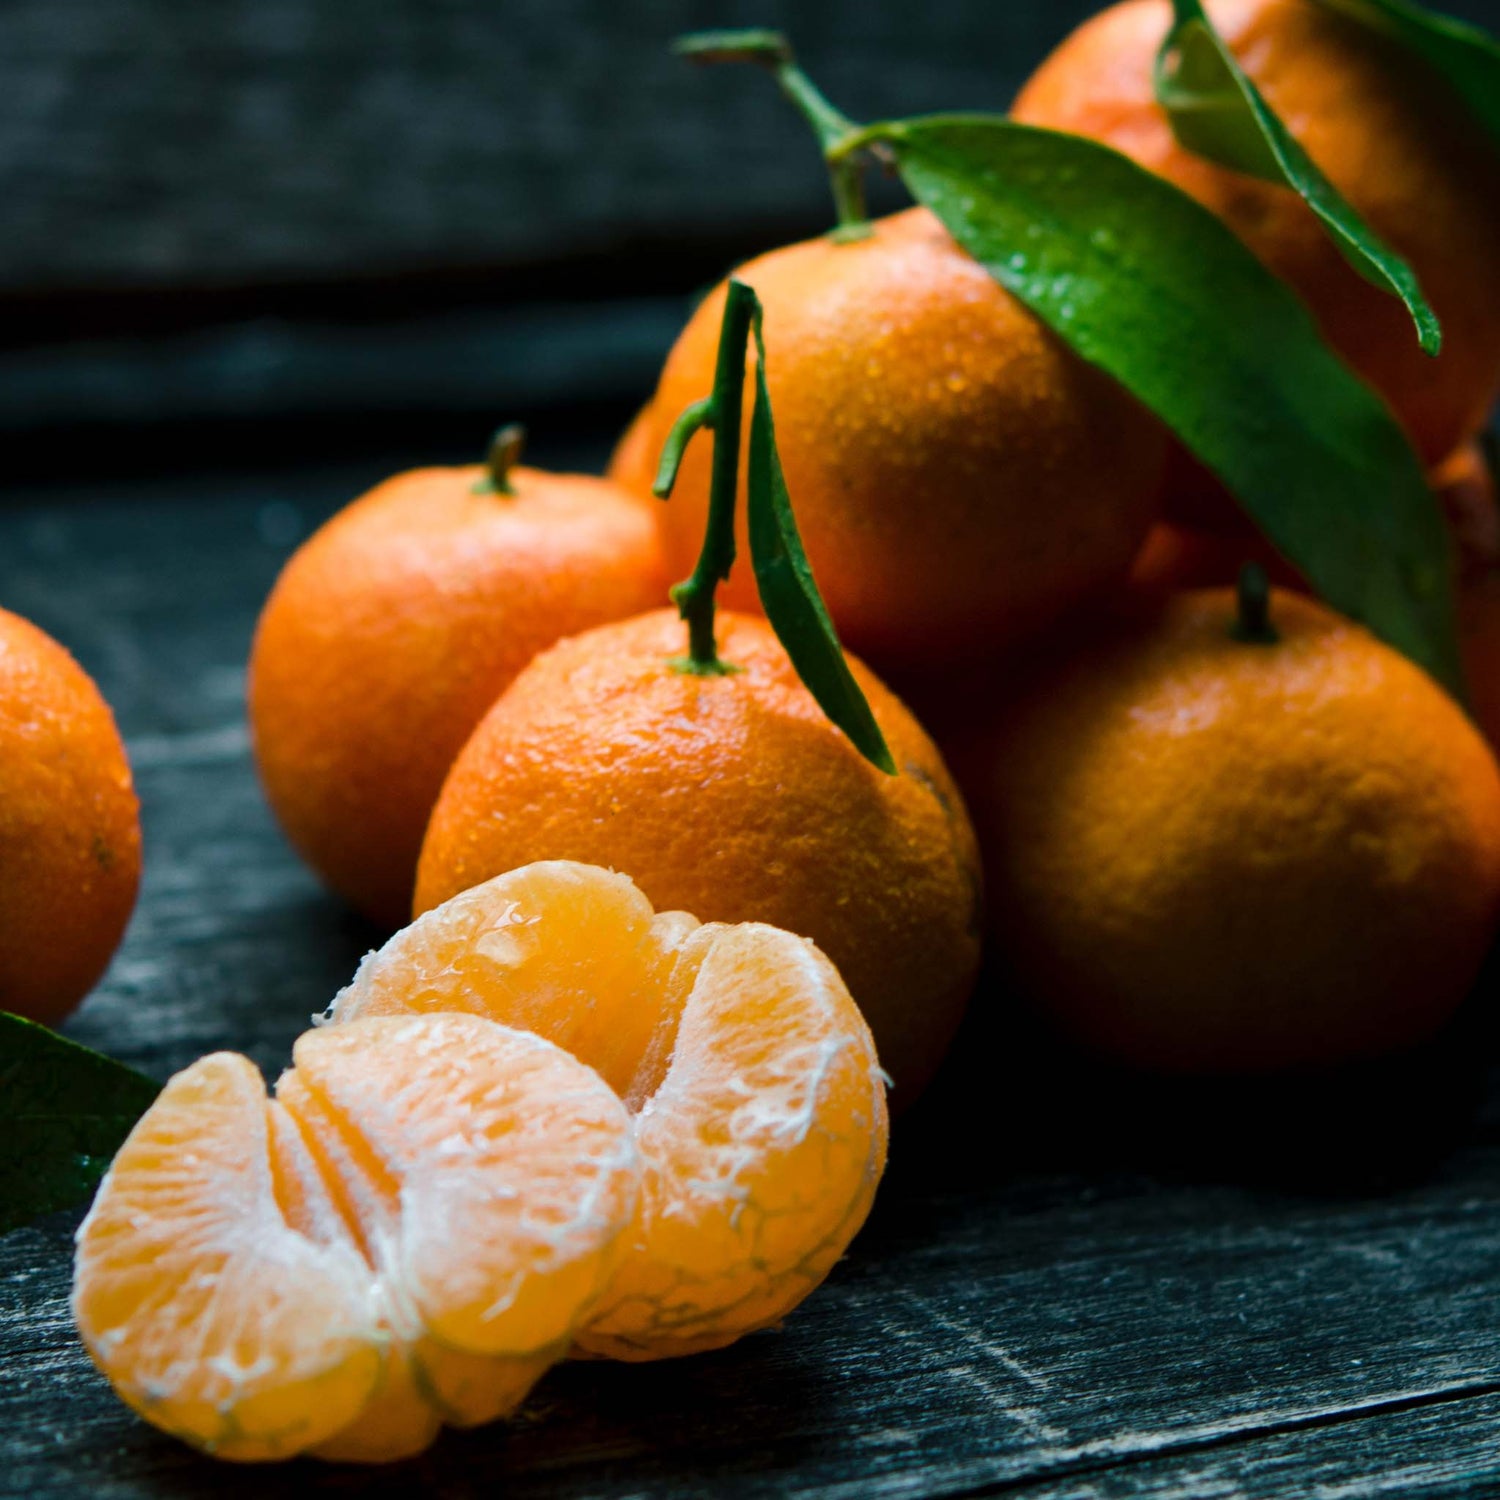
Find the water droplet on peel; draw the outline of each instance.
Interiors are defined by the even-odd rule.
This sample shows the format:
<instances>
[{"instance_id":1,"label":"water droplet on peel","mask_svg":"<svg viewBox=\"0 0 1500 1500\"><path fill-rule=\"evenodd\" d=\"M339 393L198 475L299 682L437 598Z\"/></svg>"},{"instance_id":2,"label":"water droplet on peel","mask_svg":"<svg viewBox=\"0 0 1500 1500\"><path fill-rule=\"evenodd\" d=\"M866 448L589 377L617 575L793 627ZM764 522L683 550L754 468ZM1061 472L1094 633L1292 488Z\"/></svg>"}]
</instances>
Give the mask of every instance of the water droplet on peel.
<instances>
[{"instance_id":1,"label":"water droplet on peel","mask_svg":"<svg viewBox=\"0 0 1500 1500\"><path fill-rule=\"evenodd\" d=\"M962 393L967 387L967 379L962 375L954 371L946 377L945 383L948 390L954 393Z\"/></svg>"},{"instance_id":2,"label":"water droplet on peel","mask_svg":"<svg viewBox=\"0 0 1500 1500\"><path fill-rule=\"evenodd\" d=\"M1023 253L1017 252L1010 255L1007 262L1009 269L1016 272L1021 272L1025 270L1027 265L1027 258Z\"/></svg>"}]
</instances>

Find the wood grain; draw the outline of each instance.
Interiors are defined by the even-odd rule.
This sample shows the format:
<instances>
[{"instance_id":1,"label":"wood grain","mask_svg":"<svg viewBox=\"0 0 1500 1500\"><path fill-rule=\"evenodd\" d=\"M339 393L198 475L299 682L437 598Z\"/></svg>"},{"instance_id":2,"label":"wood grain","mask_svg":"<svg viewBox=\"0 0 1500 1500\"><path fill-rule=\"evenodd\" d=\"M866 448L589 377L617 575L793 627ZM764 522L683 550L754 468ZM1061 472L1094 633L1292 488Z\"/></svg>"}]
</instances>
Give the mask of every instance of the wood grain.
<instances>
[{"instance_id":1,"label":"wood grain","mask_svg":"<svg viewBox=\"0 0 1500 1500\"><path fill-rule=\"evenodd\" d=\"M44 1497L330 1495L907 1497L1012 1494L1041 1497L1491 1495L1500 1484L1500 1111L1478 1068L1454 1070L1473 1038L1396 1069L1309 1087L1221 1092L1216 1116L1203 1096L1092 1075L1015 1030L992 995L936 1099L903 1123L874 1219L832 1279L786 1326L718 1354L654 1367L575 1364L549 1374L514 1424L445 1438L426 1458L386 1473L298 1464L277 1475L213 1465L142 1425L114 1399L74 1340L67 1309L71 1213L0 1239L0 1493ZM274 1074L309 1013L323 1006L376 935L323 896L280 841L255 785L241 713L242 668L256 609L286 551L305 530L379 474L386 459L353 468L223 475L23 496L0 516L0 599L60 635L96 675L115 704L135 761L147 828L146 886L120 958L68 1031L162 1077L212 1047L239 1047ZM597 440L539 455L556 463L598 457Z\"/></svg>"}]
</instances>

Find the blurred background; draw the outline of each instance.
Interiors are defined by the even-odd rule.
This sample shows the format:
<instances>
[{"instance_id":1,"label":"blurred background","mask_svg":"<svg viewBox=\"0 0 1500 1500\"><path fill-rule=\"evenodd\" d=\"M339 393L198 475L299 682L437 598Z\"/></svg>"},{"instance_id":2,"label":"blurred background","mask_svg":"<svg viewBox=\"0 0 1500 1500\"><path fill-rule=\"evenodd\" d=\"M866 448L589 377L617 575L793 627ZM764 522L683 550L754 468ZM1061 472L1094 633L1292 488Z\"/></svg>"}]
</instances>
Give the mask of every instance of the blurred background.
<instances>
[{"instance_id":1,"label":"blurred background","mask_svg":"<svg viewBox=\"0 0 1500 1500\"><path fill-rule=\"evenodd\" d=\"M763 24L786 29L815 80L855 119L943 109L1001 110L1042 54L1096 6L1086 0L803 0L632 0L5 0L0 6L0 437L8 456L1 488L174 468L386 452L405 458L470 458L500 418L526 419L540 461L601 460L607 439L648 391L691 296L744 256L827 227L832 209L812 138L768 78L748 68L698 69L669 55L671 38L693 28ZM1500 0L1450 0L1449 10L1494 26Z\"/></svg>"}]
</instances>

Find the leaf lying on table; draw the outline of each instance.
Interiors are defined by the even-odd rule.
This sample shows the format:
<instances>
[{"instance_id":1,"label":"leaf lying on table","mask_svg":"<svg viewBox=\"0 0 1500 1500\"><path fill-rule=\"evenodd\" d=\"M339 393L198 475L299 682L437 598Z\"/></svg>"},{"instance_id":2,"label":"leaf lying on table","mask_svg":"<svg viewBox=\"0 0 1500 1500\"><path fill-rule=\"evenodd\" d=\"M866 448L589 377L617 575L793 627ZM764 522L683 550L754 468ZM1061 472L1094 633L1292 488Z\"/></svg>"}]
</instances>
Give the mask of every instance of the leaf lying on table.
<instances>
[{"instance_id":1,"label":"leaf lying on table","mask_svg":"<svg viewBox=\"0 0 1500 1500\"><path fill-rule=\"evenodd\" d=\"M871 125L851 140L848 149L884 142L908 188L994 277L1085 359L1106 371L1167 423L1206 466L1222 479L1265 535L1331 605L1364 623L1460 695L1462 690L1445 527L1418 460L1384 404L1325 344L1305 307L1213 213L1117 152L1090 140L981 115L929 117Z\"/></svg>"},{"instance_id":2,"label":"leaf lying on table","mask_svg":"<svg viewBox=\"0 0 1500 1500\"><path fill-rule=\"evenodd\" d=\"M0 1012L0 1130L5 1142L0 1154L0 1233L12 1229L44 1213L76 1203L88 1194L133 1126L155 1098L161 1086L140 1073L23 1018Z\"/></svg>"},{"instance_id":3,"label":"leaf lying on table","mask_svg":"<svg viewBox=\"0 0 1500 1500\"><path fill-rule=\"evenodd\" d=\"M1322 0L1327 4L1392 37L1440 73L1491 137L1500 143L1500 43L1476 26L1429 11L1407 0Z\"/></svg>"},{"instance_id":4,"label":"leaf lying on table","mask_svg":"<svg viewBox=\"0 0 1500 1500\"><path fill-rule=\"evenodd\" d=\"M1441 348L1441 327L1409 264L1377 236L1333 186L1282 123L1214 29L1199 0L1174 0L1175 21L1157 57L1155 92L1180 143L1190 151L1231 168L1291 188L1303 198L1351 266L1373 284L1397 296L1411 313L1422 350L1435 356Z\"/></svg>"}]
</instances>

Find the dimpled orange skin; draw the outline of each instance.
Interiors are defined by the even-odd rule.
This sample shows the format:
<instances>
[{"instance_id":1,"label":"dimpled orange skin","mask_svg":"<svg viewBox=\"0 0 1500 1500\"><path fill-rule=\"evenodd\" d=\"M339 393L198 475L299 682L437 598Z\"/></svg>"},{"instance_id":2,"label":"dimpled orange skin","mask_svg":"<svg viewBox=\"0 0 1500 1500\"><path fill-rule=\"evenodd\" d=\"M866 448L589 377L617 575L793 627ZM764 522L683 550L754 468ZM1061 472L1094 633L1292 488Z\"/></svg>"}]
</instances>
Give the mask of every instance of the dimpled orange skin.
<instances>
[{"instance_id":1,"label":"dimpled orange skin","mask_svg":"<svg viewBox=\"0 0 1500 1500\"><path fill-rule=\"evenodd\" d=\"M1229 589L1177 594L1135 610L952 754L975 810L986 867L995 940L1035 1006L1080 1043L1120 1062L1163 1071L1231 1074L1330 1064L1392 1052L1434 1033L1465 997L1494 934L1500 909L1500 776L1490 751L1462 713L1418 668L1309 599L1275 591L1270 608L1280 643L1251 645L1230 636L1236 605Z\"/></svg>"},{"instance_id":2,"label":"dimpled orange skin","mask_svg":"<svg viewBox=\"0 0 1500 1500\"><path fill-rule=\"evenodd\" d=\"M1057 617L1081 596L1125 572L1154 514L1167 441L1161 429L1113 382L1078 359L956 245L927 210L914 209L876 222L871 237L841 245L825 237L778 249L735 271L761 298L778 447L799 528L825 601L845 643L884 670L930 664L935 654L993 655ZM667 360L655 397L619 447L610 475L638 493L649 493L663 441L682 409L710 393L725 291L722 286L700 304ZM712 443L702 434L690 445L661 524L675 577L691 570L704 533ZM741 517L738 563L721 598L733 609L759 610Z\"/></svg>"},{"instance_id":3,"label":"dimpled orange skin","mask_svg":"<svg viewBox=\"0 0 1500 1500\"><path fill-rule=\"evenodd\" d=\"M980 947L980 870L967 813L937 750L904 706L861 663L850 661L902 773L890 778L864 760L805 690L769 626L758 617L719 614L719 655L740 671L712 678L679 672L669 662L686 651L686 628L673 611L663 610L566 640L537 658L493 707L455 761L434 811L419 864L415 910L418 914L492 876L538 860L566 859L613 868L631 877L658 911L682 909L707 922L763 922L812 939L835 964L874 1033L882 1064L897 1082L892 1105L903 1109L921 1092L949 1044L973 985Z\"/></svg>"},{"instance_id":4,"label":"dimpled orange skin","mask_svg":"<svg viewBox=\"0 0 1500 1500\"><path fill-rule=\"evenodd\" d=\"M59 643L23 618L0 609L0 901L0 1008L49 1024L60 1022L98 981L122 937L135 902L141 870L141 838L137 800L125 751L110 711L91 678Z\"/></svg>"},{"instance_id":5,"label":"dimpled orange skin","mask_svg":"<svg viewBox=\"0 0 1500 1500\"><path fill-rule=\"evenodd\" d=\"M477 466L414 470L388 480L328 521L288 562L262 613L250 661L249 705L257 762L269 800L293 845L329 885L376 922L396 927L406 920L423 829L450 762L486 709L534 654L563 636L658 605L666 587L654 517L647 506L599 478L515 469L512 496L473 492L484 471Z\"/></svg>"},{"instance_id":6,"label":"dimpled orange skin","mask_svg":"<svg viewBox=\"0 0 1500 1500\"><path fill-rule=\"evenodd\" d=\"M1172 19L1167 0L1125 0L1089 20L1060 45L1025 85L1012 108L1016 120L1098 138L1176 184L1225 220L1269 268L1291 284L1312 309L1329 341L1390 403L1426 464L1435 464L1481 426L1500 379L1500 158L1439 79L1395 43L1316 0L1213 0L1206 9L1239 62L1311 157L1370 227L1410 263L1443 325L1444 350L1436 361L1421 353L1409 315L1399 301L1363 280L1344 260L1313 214L1293 192L1205 161L1178 145L1152 91L1153 61ZM1204 476L1183 463L1173 473L1187 491L1204 487ZM1179 512L1175 493L1167 511Z\"/></svg>"}]
</instances>

